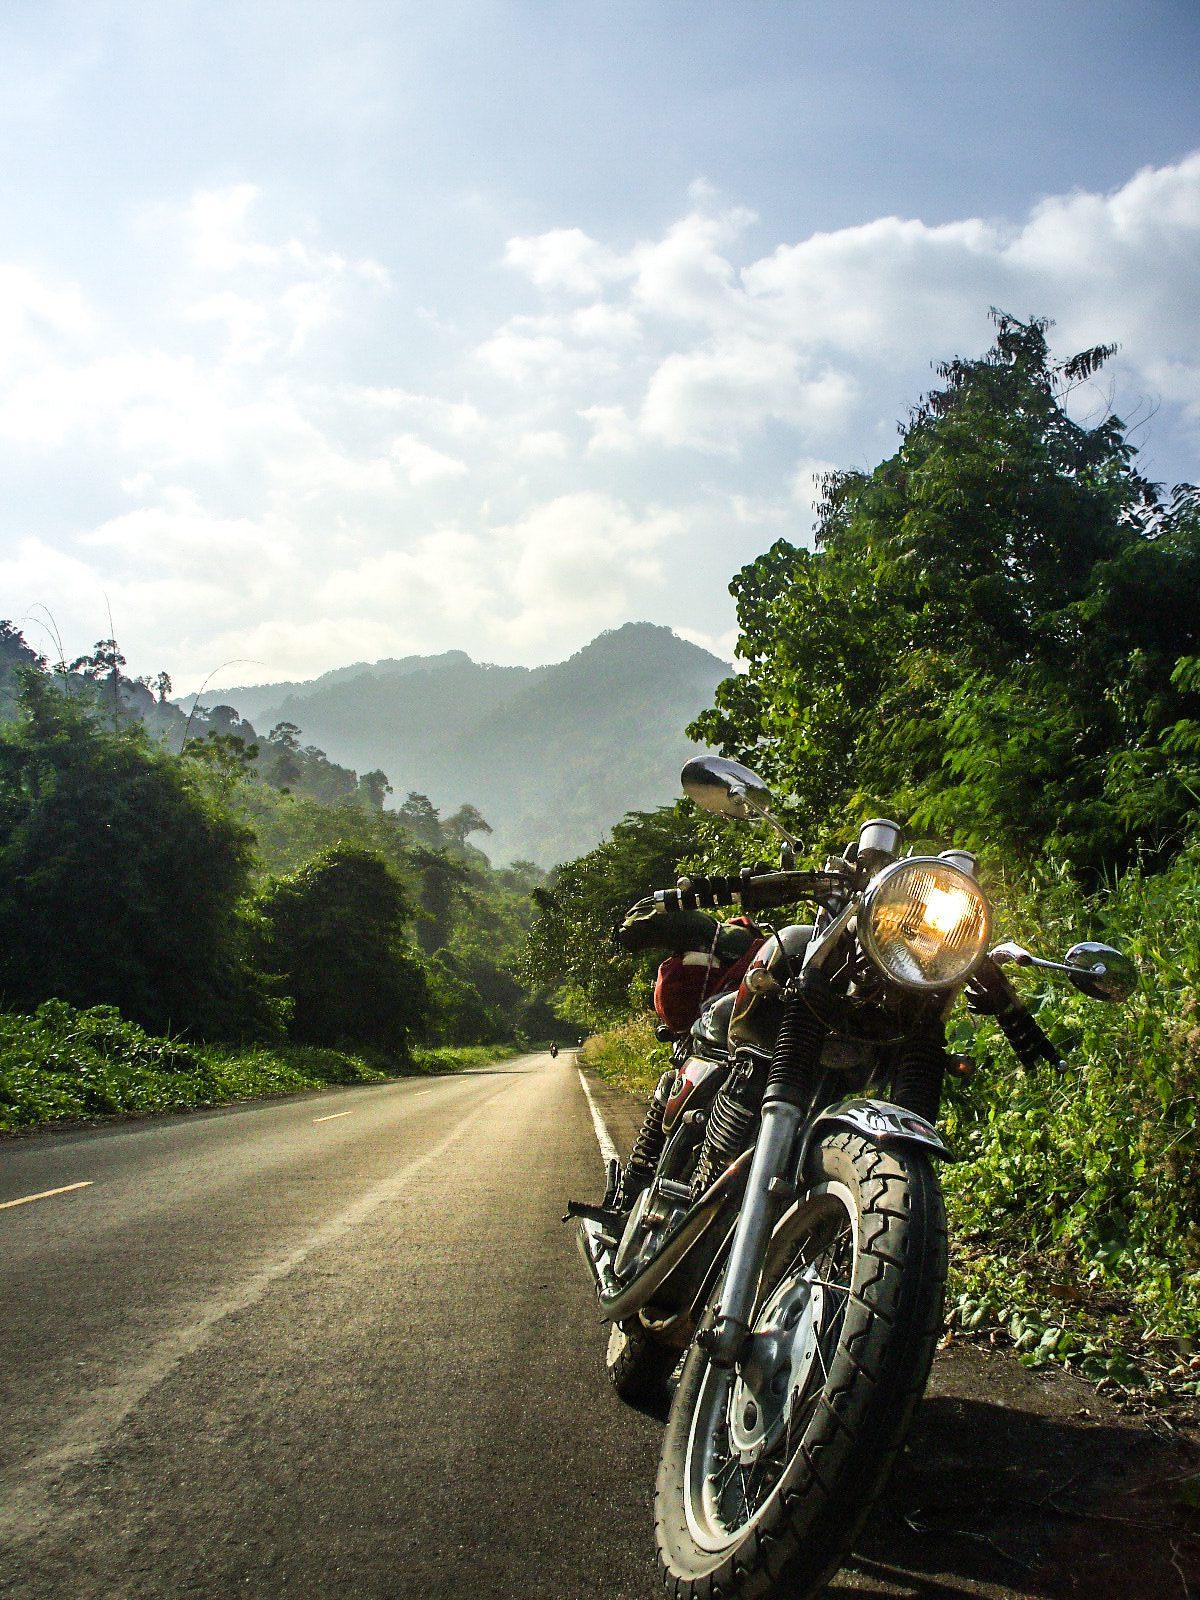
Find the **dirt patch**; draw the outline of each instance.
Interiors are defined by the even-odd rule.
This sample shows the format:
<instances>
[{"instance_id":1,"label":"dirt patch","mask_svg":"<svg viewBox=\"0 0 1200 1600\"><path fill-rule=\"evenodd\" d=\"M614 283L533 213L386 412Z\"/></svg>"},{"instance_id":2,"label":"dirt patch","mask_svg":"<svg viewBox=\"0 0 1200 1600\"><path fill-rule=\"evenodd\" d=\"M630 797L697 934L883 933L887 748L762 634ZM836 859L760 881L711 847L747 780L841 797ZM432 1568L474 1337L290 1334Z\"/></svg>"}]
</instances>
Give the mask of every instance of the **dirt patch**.
<instances>
[{"instance_id":1,"label":"dirt patch","mask_svg":"<svg viewBox=\"0 0 1200 1600\"><path fill-rule=\"evenodd\" d=\"M1005 1351L955 1342L939 1353L923 1405L891 1484L832 1592L945 1599L960 1595L1131 1600L1189 1600L1200 1595L1200 1510L1184 1503L1183 1481L1200 1471L1200 1431L1190 1422L1129 1414L1089 1385L1058 1369L1034 1373L1022 1367Z\"/></svg>"}]
</instances>

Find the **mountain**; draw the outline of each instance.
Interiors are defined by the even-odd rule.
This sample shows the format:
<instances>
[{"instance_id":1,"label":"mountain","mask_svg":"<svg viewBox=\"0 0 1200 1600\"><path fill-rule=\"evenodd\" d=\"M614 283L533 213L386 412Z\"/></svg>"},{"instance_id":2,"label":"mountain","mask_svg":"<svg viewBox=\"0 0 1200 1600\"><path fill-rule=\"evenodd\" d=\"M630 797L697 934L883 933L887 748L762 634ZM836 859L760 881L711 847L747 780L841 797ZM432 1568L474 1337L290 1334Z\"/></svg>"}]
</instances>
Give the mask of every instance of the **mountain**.
<instances>
[{"instance_id":1,"label":"mountain","mask_svg":"<svg viewBox=\"0 0 1200 1600\"><path fill-rule=\"evenodd\" d=\"M279 706L282 701L294 695L305 696L364 677L396 677L441 666L469 662L470 658L461 650L428 657L389 658L373 663L361 662L330 670L314 680L278 682L264 685L237 686L191 697L183 702L188 709L195 701L207 709L219 704L233 705L245 719L261 724L264 732L272 725L261 715Z\"/></svg>"},{"instance_id":2,"label":"mountain","mask_svg":"<svg viewBox=\"0 0 1200 1600\"><path fill-rule=\"evenodd\" d=\"M526 858L546 867L588 851L627 810L650 808L677 798L679 768L696 750L682 730L711 700L715 687L732 669L714 656L655 624L635 623L602 634L568 661L536 669L479 665L461 651L342 668L310 683L252 686L203 697L232 706L264 733L277 721L290 721L302 729L302 742L323 748L332 760L362 772L380 768L387 773L397 803L413 790L426 794L445 816L467 801L478 807L495 831L474 839L496 863Z\"/></svg>"}]
</instances>

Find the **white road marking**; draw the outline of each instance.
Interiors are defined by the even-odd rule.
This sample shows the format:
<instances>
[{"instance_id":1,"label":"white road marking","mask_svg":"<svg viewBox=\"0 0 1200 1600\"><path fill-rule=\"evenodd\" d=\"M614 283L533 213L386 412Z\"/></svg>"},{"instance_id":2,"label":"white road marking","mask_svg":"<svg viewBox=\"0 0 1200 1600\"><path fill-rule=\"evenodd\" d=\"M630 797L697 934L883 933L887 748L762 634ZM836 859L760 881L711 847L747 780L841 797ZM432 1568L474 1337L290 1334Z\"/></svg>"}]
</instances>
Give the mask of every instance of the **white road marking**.
<instances>
[{"instance_id":1,"label":"white road marking","mask_svg":"<svg viewBox=\"0 0 1200 1600\"><path fill-rule=\"evenodd\" d=\"M314 1124L349 1116L354 1112L347 1111L341 1113L331 1114L313 1119Z\"/></svg>"},{"instance_id":2,"label":"white road marking","mask_svg":"<svg viewBox=\"0 0 1200 1600\"><path fill-rule=\"evenodd\" d=\"M20 1206L69 1192L92 1186L92 1180L87 1180L71 1184L1 1203L0 1210Z\"/></svg>"},{"instance_id":3,"label":"white road marking","mask_svg":"<svg viewBox=\"0 0 1200 1600\"><path fill-rule=\"evenodd\" d=\"M422 1091L414 1095L414 1098L419 1098L433 1093L433 1091Z\"/></svg>"},{"instance_id":4,"label":"white road marking","mask_svg":"<svg viewBox=\"0 0 1200 1600\"><path fill-rule=\"evenodd\" d=\"M581 1070L579 1078L590 1109L601 1154L604 1160L618 1159L618 1153Z\"/></svg>"}]
</instances>

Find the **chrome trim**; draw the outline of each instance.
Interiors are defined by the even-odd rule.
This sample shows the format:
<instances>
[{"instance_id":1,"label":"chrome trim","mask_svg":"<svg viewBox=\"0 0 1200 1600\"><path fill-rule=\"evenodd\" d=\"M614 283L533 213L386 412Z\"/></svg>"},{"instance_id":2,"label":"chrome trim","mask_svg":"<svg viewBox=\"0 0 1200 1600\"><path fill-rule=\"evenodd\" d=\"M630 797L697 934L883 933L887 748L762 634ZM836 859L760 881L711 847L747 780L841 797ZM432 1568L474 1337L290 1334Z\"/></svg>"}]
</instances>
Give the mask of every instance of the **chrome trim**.
<instances>
[{"instance_id":1,"label":"chrome trim","mask_svg":"<svg viewBox=\"0 0 1200 1600\"><path fill-rule=\"evenodd\" d=\"M753 1151L749 1149L742 1154L692 1208L645 1268L628 1285L619 1284L612 1270L613 1252L601 1242L602 1226L585 1218L581 1221L577 1234L578 1248L591 1273L603 1317L608 1320L622 1320L640 1310L718 1218L730 1201L739 1198L742 1185L747 1176Z\"/></svg>"},{"instance_id":2,"label":"chrome trim","mask_svg":"<svg viewBox=\"0 0 1200 1600\"><path fill-rule=\"evenodd\" d=\"M925 1149L931 1156L950 1161L957 1159L934 1127L915 1113L889 1102L877 1099L850 1098L826 1108L815 1118L806 1131L797 1160L794 1179L797 1189L803 1189L802 1177L809 1151L825 1129L835 1126L846 1127L881 1147L904 1145Z\"/></svg>"}]
</instances>

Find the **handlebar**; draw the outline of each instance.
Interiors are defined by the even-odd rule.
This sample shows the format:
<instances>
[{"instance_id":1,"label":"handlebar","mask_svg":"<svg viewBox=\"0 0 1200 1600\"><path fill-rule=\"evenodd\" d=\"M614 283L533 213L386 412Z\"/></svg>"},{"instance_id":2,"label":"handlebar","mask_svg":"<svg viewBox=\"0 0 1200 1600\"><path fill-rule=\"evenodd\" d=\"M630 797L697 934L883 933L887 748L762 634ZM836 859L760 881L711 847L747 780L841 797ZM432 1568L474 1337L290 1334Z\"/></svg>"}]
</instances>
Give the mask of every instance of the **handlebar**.
<instances>
[{"instance_id":1,"label":"handlebar","mask_svg":"<svg viewBox=\"0 0 1200 1600\"><path fill-rule=\"evenodd\" d=\"M681 880L675 889L655 891L654 898L656 912L667 914L702 908L713 908L739 904L747 910L764 910L801 900L811 900L820 903L843 896L854 887L847 874L809 871L775 872L755 874L745 867L738 875L690 876Z\"/></svg>"}]
</instances>

